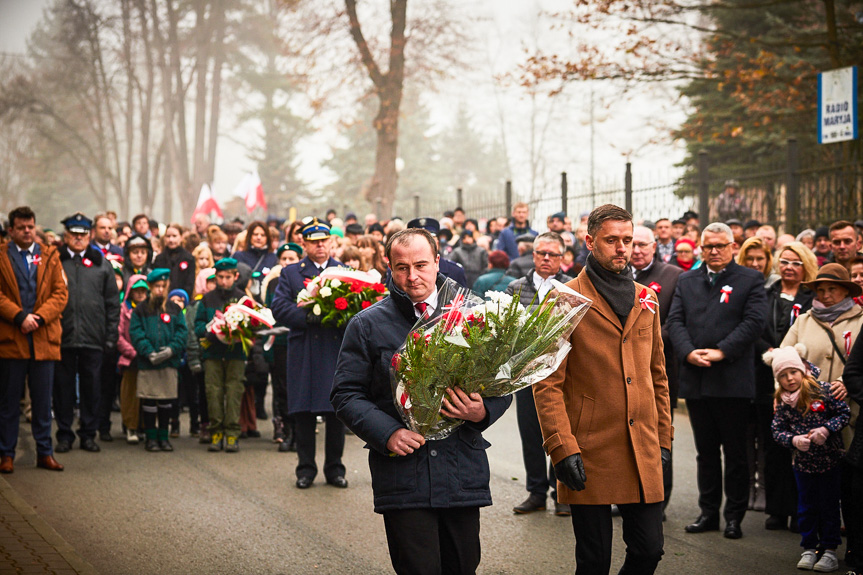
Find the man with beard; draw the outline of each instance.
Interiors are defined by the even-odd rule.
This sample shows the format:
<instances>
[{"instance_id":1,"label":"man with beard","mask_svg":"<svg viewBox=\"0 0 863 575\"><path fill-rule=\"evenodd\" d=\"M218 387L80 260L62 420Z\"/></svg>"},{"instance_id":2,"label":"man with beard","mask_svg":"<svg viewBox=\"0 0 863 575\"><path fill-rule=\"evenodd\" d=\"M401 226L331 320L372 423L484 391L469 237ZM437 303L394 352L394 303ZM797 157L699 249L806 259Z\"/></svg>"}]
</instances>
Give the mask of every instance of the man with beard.
<instances>
[{"instance_id":1,"label":"man with beard","mask_svg":"<svg viewBox=\"0 0 863 575\"><path fill-rule=\"evenodd\" d=\"M211 324L217 312L223 312L227 305L238 301L246 294L235 285L238 277L237 261L232 258L223 258L214 264L217 288L205 294L196 307L195 331L198 338L204 338L210 343L201 350L203 362L211 441L208 451L217 452L224 448L226 452L237 452L239 448L238 441L240 433L240 406L244 390L244 378L246 354L241 343L226 344L220 340L213 330Z\"/></svg>"},{"instance_id":2,"label":"man with beard","mask_svg":"<svg viewBox=\"0 0 863 575\"><path fill-rule=\"evenodd\" d=\"M534 385L534 396L546 452L551 456L558 481L558 501L570 504L576 547L577 573L608 574L611 563L612 522L611 504L617 504L623 520L623 537L627 544L626 555L620 574L653 574L663 554L662 510L663 494L662 469L670 460L672 430L659 317L655 292L633 281L629 264L633 239L632 217L626 210L608 203L593 210L589 216L586 243L590 251L584 271L566 285L594 302L571 337L573 348L552 376Z\"/></svg>"},{"instance_id":3,"label":"man with beard","mask_svg":"<svg viewBox=\"0 0 863 575\"><path fill-rule=\"evenodd\" d=\"M406 428L395 407L389 376L391 360L419 317L438 313L448 303L441 289L446 279L438 271L439 254L433 236L423 229L405 229L388 240L386 253L392 275L390 296L356 315L348 325L335 372L331 401L338 415L368 446L375 511L383 515L391 561L396 574L474 573L480 561L480 507L491 505L488 462L485 450L489 445L481 433L502 415L511 402L511 396L484 399L475 393L469 396L456 387L442 403L442 414L466 421L444 439L426 441L423 436Z\"/></svg>"},{"instance_id":4,"label":"man with beard","mask_svg":"<svg viewBox=\"0 0 863 575\"><path fill-rule=\"evenodd\" d=\"M60 248L60 258L68 284L69 299L62 317L61 360L56 367L54 393L54 409L57 422L57 443L54 451L61 453L70 451L76 435L72 430L77 390L80 426L77 433L81 442L81 448L90 452L99 452L101 447L94 441L99 425L100 371L104 353L113 351L117 344L120 305L119 294L113 268L100 251L92 247L89 242L92 222L80 212L65 219L64 247Z\"/></svg>"},{"instance_id":5,"label":"man with beard","mask_svg":"<svg viewBox=\"0 0 863 575\"><path fill-rule=\"evenodd\" d=\"M9 243L0 245L0 353L0 473L8 474L14 471L14 460L18 437L20 416L19 405L26 379L30 392L32 411L32 433L36 448L38 467L62 472L63 468L54 458L51 436L51 401L55 362L60 359L61 314L67 302L68 293L57 249L36 241L35 226L35 213L27 205L12 210L9 215Z\"/></svg>"}]
</instances>

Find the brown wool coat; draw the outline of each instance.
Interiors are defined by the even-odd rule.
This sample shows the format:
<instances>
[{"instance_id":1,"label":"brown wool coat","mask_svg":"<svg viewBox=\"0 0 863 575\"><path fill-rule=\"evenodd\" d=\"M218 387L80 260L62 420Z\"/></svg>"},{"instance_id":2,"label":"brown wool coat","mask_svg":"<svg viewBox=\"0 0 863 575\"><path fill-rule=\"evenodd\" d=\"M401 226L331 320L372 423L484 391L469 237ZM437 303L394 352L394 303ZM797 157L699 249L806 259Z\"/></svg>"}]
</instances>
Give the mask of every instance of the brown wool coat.
<instances>
[{"instance_id":1,"label":"brown wool coat","mask_svg":"<svg viewBox=\"0 0 863 575\"><path fill-rule=\"evenodd\" d=\"M578 493L558 482L558 502L593 505L661 502L664 498L660 447L670 449L673 435L659 315L642 308L637 298L645 287L637 283L633 307L623 327L608 303L596 290L586 273L582 271L579 276L565 285L592 300L593 304L571 337L572 350L556 372L533 387L537 411L544 439L544 448L555 464L571 454L580 453L585 463L586 489ZM651 299L656 300L655 292L647 288Z\"/></svg>"},{"instance_id":2,"label":"brown wool coat","mask_svg":"<svg viewBox=\"0 0 863 575\"><path fill-rule=\"evenodd\" d=\"M62 333L60 318L68 300L68 291L57 249L40 243L42 263L37 267L37 294L33 313L43 318L45 325L32 332L35 360L61 360L60 349ZM17 280L8 253L11 243L0 246L0 358L13 359L26 359L30 357L28 339L14 323L16 315L22 311L20 295Z\"/></svg>"}]
</instances>

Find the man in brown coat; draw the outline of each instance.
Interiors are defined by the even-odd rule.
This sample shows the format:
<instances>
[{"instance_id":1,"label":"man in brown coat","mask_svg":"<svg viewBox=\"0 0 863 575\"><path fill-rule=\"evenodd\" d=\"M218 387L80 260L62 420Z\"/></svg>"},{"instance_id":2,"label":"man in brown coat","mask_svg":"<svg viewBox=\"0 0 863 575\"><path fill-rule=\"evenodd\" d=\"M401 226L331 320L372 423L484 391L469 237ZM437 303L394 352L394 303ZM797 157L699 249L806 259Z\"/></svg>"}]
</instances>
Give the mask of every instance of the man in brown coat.
<instances>
[{"instance_id":1,"label":"man in brown coat","mask_svg":"<svg viewBox=\"0 0 863 575\"><path fill-rule=\"evenodd\" d=\"M612 531L611 504L617 504L623 518L623 537L627 544L626 559L620 574L653 573L663 553L662 515L663 489L662 467L669 461L673 434L656 293L632 280L633 275L629 266L633 240L632 216L625 210L610 204L596 208L589 216L586 243L590 251L584 271L566 285L590 299L594 303L571 337L572 351L553 375L534 385L534 395L545 447L554 464L558 482L558 501L570 504L576 543L577 573L606 574L610 571Z\"/></svg>"},{"instance_id":2,"label":"man in brown coat","mask_svg":"<svg viewBox=\"0 0 863 575\"><path fill-rule=\"evenodd\" d=\"M35 242L35 215L29 207L20 207L9 213L9 234L12 241L0 247L0 473L12 473L19 428L19 402L23 393L25 378L28 378L32 407L32 431L37 450L37 466L51 470L63 470L62 466L54 460L51 436L51 405L54 362L60 359L61 324L60 317L67 302L67 288L57 249Z\"/></svg>"}]
</instances>

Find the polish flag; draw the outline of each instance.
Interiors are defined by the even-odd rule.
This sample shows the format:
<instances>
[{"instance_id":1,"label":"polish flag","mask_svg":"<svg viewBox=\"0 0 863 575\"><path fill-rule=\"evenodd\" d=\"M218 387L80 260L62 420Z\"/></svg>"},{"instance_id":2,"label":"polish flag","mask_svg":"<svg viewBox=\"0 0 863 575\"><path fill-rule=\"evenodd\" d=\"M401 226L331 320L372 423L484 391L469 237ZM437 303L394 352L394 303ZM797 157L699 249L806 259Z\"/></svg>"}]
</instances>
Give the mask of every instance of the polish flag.
<instances>
[{"instance_id":1,"label":"polish flag","mask_svg":"<svg viewBox=\"0 0 863 575\"><path fill-rule=\"evenodd\" d=\"M267 206L260 178L256 170L247 174L234 190L234 195L240 197L244 198L246 209L250 214L258 207L262 208L266 213Z\"/></svg>"},{"instance_id":2,"label":"polish flag","mask_svg":"<svg viewBox=\"0 0 863 575\"><path fill-rule=\"evenodd\" d=\"M208 215L213 211L219 218L223 218L222 210L216 200L209 185L205 183L202 186L197 203L196 207L192 215L192 222L198 214L204 214Z\"/></svg>"}]
</instances>

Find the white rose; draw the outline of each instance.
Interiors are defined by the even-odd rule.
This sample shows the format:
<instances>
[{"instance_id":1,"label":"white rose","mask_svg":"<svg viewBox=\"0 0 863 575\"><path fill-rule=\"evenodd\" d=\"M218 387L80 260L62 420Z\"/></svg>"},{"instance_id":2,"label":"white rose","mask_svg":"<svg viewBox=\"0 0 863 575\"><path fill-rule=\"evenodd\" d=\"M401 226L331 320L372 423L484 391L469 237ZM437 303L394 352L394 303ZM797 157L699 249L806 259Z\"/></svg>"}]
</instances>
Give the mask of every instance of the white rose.
<instances>
[{"instance_id":1,"label":"white rose","mask_svg":"<svg viewBox=\"0 0 863 575\"><path fill-rule=\"evenodd\" d=\"M319 304L315 304L312 311L313 311L313 314L318 316L321 315L322 311L320 306Z\"/></svg>"},{"instance_id":2,"label":"white rose","mask_svg":"<svg viewBox=\"0 0 863 575\"><path fill-rule=\"evenodd\" d=\"M322 297L329 297L332 295L332 291L330 287L326 286L325 286L320 289L319 294Z\"/></svg>"},{"instance_id":3,"label":"white rose","mask_svg":"<svg viewBox=\"0 0 863 575\"><path fill-rule=\"evenodd\" d=\"M333 288L337 288L341 286L342 284L342 282L341 281L337 279L333 279L332 281L331 279L330 286Z\"/></svg>"}]
</instances>

